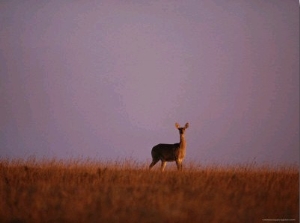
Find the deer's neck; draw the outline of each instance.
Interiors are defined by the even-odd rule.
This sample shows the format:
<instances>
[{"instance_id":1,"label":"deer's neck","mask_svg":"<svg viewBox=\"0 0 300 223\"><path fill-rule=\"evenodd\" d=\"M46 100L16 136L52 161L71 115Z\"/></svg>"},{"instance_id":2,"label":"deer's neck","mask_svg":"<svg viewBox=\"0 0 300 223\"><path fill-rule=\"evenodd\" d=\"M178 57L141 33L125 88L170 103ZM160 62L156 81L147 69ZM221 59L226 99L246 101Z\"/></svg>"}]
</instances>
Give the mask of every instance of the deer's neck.
<instances>
[{"instance_id":1,"label":"deer's neck","mask_svg":"<svg viewBox=\"0 0 300 223\"><path fill-rule=\"evenodd\" d=\"M184 149L186 148L186 140L184 134L180 134L180 147Z\"/></svg>"}]
</instances>

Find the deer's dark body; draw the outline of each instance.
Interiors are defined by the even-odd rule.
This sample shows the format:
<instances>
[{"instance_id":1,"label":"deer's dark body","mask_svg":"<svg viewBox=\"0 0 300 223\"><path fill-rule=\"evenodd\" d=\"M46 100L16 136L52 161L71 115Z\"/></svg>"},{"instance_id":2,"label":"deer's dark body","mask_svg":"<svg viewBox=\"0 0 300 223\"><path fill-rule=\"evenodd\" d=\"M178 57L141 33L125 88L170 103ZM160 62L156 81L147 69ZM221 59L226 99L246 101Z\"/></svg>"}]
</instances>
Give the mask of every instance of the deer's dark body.
<instances>
[{"instance_id":1,"label":"deer's dark body","mask_svg":"<svg viewBox=\"0 0 300 223\"><path fill-rule=\"evenodd\" d=\"M176 143L174 144L159 144L153 147L151 153L153 159L157 159L160 160L162 159L169 162L170 161L174 161L179 158L180 152L179 153L180 143Z\"/></svg>"}]
</instances>

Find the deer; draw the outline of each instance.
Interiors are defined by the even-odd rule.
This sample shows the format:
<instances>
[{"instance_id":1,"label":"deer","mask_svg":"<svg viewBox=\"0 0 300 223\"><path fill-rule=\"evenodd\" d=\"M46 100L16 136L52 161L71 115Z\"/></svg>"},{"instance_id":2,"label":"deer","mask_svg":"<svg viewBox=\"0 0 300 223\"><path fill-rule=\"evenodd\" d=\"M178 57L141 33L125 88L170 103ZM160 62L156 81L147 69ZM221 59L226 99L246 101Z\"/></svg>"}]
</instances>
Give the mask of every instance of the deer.
<instances>
[{"instance_id":1,"label":"deer","mask_svg":"<svg viewBox=\"0 0 300 223\"><path fill-rule=\"evenodd\" d=\"M151 151L152 158L152 162L149 167L150 170L160 159L161 163L161 171L164 171L166 164L166 162L170 162L175 161L177 166L178 171L182 171L182 163L186 153L186 147L187 145L185 137L185 130L189 127L189 123L186 123L184 127L180 127L179 123L175 123L175 127L179 130L180 137L180 141L179 143L171 144L159 144L154 146Z\"/></svg>"}]
</instances>

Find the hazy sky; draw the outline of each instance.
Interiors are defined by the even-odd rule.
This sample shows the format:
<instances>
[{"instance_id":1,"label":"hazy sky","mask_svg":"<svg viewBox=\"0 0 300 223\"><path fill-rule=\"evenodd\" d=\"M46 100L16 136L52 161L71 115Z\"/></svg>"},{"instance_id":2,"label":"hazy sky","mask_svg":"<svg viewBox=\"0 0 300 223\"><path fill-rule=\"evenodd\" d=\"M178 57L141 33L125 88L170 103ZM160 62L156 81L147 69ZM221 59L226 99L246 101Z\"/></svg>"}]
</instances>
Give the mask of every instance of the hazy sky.
<instances>
[{"instance_id":1,"label":"hazy sky","mask_svg":"<svg viewBox=\"0 0 300 223\"><path fill-rule=\"evenodd\" d=\"M230 164L250 162L281 164L299 163L299 4L297 0L169 1L7 1L0 2L0 144L0 158L25 158L31 156L47 158L91 158L101 160L112 160L130 158L139 161L151 161L150 148L159 143L175 143L179 141L179 135L174 123L178 122L182 125L189 121L190 126L186 133L188 144L186 160L207 164L211 163Z\"/></svg>"}]
</instances>

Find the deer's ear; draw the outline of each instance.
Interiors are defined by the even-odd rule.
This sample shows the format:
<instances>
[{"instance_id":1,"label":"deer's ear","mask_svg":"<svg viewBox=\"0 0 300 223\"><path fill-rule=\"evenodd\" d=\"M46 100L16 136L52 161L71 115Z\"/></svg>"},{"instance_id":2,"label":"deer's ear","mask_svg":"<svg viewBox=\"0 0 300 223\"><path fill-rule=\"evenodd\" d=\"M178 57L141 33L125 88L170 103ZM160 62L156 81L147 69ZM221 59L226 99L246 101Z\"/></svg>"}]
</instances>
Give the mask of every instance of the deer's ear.
<instances>
[{"instance_id":1,"label":"deer's ear","mask_svg":"<svg viewBox=\"0 0 300 223\"><path fill-rule=\"evenodd\" d=\"M185 128L188 128L189 127L189 123L186 123L185 126Z\"/></svg>"},{"instance_id":2,"label":"deer's ear","mask_svg":"<svg viewBox=\"0 0 300 223\"><path fill-rule=\"evenodd\" d=\"M181 127L180 126L178 123L175 123L175 126L177 129Z\"/></svg>"}]
</instances>

